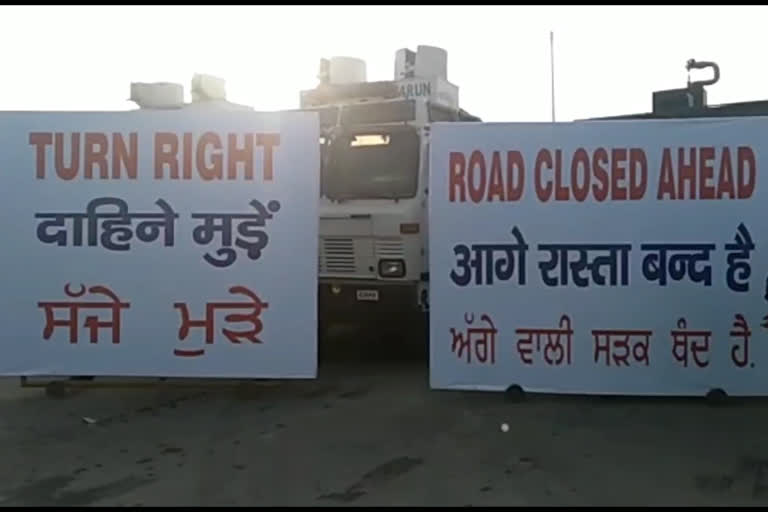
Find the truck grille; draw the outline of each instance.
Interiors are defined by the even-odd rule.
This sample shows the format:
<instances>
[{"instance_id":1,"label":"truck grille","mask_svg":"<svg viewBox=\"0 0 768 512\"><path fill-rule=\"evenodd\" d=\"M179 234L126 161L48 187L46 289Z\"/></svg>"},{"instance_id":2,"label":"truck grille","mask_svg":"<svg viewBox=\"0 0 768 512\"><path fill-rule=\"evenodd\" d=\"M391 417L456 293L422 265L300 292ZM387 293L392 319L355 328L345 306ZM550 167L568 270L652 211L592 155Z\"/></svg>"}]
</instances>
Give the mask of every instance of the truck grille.
<instances>
[{"instance_id":1,"label":"truck grille","mask_svg":"<svg viewBox=\"0 0 768 512\"><path fill-rule=\"evenodd\" d=\"M404 258L404 248L402 240L375 240L375 252L378 259L397 259Z\"/></svg>"},{"instance_id":2,"label":"truck grille","mask_svg":"<svg viewBox=\"0 0 768 512\"><path fill-rule=\"evenodd\" d=\"M319 262L318 263L320 276L333 276L355 278L375 278L377 274L377 264L380 259L405 259L405 246L402 240L392 239L375 239L371 237L340 237L330 236L320 238Z\"/></svg>"},{"instance_id":3,"label":"truck grille","mask_svg":"<svg viewBox=\"0 0 768 512\"><path fill-rule=\"evenodd\" d=\"M320 273L354 273L356 269L354 249L354 241L350 238L323 238L321 242L320 269Z\"/></svg>"}]
</instances>

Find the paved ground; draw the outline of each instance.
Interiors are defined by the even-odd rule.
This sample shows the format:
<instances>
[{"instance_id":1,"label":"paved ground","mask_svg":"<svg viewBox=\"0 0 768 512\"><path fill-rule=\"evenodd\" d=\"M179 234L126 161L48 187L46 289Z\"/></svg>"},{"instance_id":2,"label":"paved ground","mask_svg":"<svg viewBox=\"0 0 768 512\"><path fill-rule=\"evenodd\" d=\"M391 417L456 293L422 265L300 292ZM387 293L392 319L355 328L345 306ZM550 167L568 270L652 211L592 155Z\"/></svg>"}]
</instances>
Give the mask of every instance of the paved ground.
<instances>
[{"instance_id":1,"label":"paved ground","mask_svg":"<svg viewBox=\"0 0 768 512\"><path fill-rule=\"evenodd\" d=\"M768 505L768 402L759 400L713 408L700 401L536 397L517 404L506 402L501 394L429 392L424 366L396 363L377 367L357 362L322 368L320 380L234 389L87 390L65 399L48 398L41 389L20 389L17 380L0 381L0 505L343 505ZM504 421L511 427L506 434L499 429ZM90 425L82 417L97 420Z\"/></svg>"}]
</instances>

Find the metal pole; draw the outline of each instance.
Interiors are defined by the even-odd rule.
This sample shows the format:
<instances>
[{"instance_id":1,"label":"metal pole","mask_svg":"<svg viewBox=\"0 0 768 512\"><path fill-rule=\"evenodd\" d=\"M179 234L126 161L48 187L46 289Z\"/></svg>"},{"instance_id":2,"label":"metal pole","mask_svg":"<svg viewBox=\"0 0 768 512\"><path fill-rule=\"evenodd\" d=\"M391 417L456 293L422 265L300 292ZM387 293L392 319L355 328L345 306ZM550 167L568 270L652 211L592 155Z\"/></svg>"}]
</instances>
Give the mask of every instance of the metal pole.
<instances>
[{"instance_id":1,"label":"metal pole","mask_svg":"<svg viewBox=\"0 0 768 512\"><path fill-rule=\"evenodd\" d=\"M554 35L553 31L550 31L550 53L551 75L551 112L552 122L554 123L556 119L555 112L555 86L554 63Z\"/></svg>"}]
</instances>

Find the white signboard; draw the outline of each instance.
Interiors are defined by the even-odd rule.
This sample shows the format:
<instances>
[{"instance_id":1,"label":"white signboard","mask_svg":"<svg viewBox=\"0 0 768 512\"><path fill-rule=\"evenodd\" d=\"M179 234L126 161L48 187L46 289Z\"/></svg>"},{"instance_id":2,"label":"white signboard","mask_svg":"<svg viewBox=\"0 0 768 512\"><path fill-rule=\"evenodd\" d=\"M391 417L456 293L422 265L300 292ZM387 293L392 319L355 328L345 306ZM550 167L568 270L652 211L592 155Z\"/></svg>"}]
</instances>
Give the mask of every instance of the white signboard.
<instances>
[{"instance_id":1,"label":"white signboard","mask_svg":"<svg viewBox=\"0 0 768 512\"><path fill-rule=\"evenodd\" d=\"M732 395L768 395L768 354L767 303L768 249L768 118L683 121L614 121L559 124L440 124L433 128L430 194L431 380L432 388L503 390L515 385L532 392L664 395L702 395L719 388Z\"/></svg>"},{"instance_id":2,"label":"white signboard","mask_svg":"<svg viewBox=\"0 0 768 512\"><path fill-rule=\"evenodd\" d=\"M0 113L0 234L3 240L0 273L0 341L2 348L0 375L65 375L263 378L315 378L319 170L318 123L314 113L267 114L247 112L137 111L107 113Z\"/></svg>"}]
</instances>

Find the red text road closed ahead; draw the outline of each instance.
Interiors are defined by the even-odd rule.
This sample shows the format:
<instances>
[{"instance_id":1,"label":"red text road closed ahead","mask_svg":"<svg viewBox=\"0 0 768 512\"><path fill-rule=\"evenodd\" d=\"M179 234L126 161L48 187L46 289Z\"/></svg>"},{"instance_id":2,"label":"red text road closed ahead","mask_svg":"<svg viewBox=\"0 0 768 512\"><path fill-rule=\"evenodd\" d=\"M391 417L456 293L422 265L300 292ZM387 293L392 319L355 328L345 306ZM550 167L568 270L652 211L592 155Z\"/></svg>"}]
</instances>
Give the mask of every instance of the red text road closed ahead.
<instances>
[{"instance_id":1,"label":"red text road closed ahead","mask_svg":"<svg viewBox=\"0 0 768 512\"><path fill-rule=\"evenodd\" d=\"M525 197L526 169L530 170L530 193L540 202L597 202L638 201L650 197L660 200L682 200L749 199L752 195L756 186L757 160L754 150L750 146L724 147L704 146L694 147L658 148L660 159L652 160L647 149L636 147L598 147L594 149L579 148L571 153L560 149L541 149L526 155L534 161L527 166L524 153L518 150L484 152L478 149L468 152L449 152L448 198L450 202L470 203L522 201ZM655 191L648 192L652 172L657 178Z\"/></svg>"}]
</instances>

